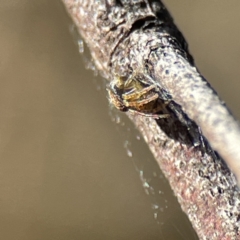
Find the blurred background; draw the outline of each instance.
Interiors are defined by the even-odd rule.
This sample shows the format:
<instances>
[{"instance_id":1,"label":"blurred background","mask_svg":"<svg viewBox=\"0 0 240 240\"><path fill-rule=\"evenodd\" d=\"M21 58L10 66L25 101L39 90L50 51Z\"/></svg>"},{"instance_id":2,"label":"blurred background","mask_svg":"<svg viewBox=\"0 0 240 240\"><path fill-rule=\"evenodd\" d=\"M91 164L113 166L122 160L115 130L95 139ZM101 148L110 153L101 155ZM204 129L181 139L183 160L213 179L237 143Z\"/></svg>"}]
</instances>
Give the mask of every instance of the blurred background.
<instances>
[{"instance_id":1,"label":"blurred background","mask_svg":"<svg viewBox=\"0 0 240 240\"><path fill-rule=\"evenodd\" d=\"M163 239L184 239L193 240L197 238L187 218L181 210L166 181L141 137L127 118L110 107L107 100L104 80L86 68L93 68L87 54L81 55L77 43L81 45L81 40L76 38L71 21L67 14L61 1L37 0L2 0L0 7L0 165L0 239L13 240L43 240L128 239L148 240ZM240 2L236 0L203 0L199 1L185 0L164 0L166 5L189 43L190 49L200 70L217 91L239 120L240 114L239 104L240 44Z\"/></svg>"}]
</instances>

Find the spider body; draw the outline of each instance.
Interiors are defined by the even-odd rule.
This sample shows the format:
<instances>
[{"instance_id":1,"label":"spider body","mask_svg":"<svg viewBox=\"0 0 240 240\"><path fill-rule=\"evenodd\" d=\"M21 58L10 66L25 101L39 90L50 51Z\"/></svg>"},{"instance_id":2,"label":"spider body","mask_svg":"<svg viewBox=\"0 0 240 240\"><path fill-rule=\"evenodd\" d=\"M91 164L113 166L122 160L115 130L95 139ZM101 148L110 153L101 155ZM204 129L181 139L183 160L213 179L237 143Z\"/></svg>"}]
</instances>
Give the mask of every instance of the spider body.
<instances>
[{"instance_id":1,"label":"spider body","mask_svg":"<svg viewBox=\"0 0 240 240\"><path fill-rule=\"evenodd\" d=\"M164 100L159 97L159 87L153 82L151 78L148 77L147 79L145 75L134 75L127 79L122 78L117 76L110 84L107 90L108 90L110 102L118 109L121 111L125 111L134 112L148 117L161 118L165 118L169 117L169 114L159 114L160 111L162 111L169 101Z\"/></svg>"}]
</instances>

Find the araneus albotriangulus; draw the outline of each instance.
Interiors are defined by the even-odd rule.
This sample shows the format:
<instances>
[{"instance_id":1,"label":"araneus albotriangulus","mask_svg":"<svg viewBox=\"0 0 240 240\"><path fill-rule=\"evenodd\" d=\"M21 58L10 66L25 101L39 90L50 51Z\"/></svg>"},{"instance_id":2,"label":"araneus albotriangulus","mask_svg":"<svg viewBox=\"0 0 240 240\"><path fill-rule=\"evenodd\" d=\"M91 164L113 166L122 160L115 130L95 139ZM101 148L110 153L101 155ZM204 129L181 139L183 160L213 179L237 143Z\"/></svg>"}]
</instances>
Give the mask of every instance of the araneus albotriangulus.
<instances>
[{"instance_id":1,"label":"araneus albotriangulus","mask_svg":"<svg viewBox=\"0 0 240 240\"><path fill-rule=\"evenodd\" d=\"M160 98L159 93L159 88L153 81L150 77L142 74L138 74L130 77L126 79L122 77L116 77L112 80L107 88L110 102L118 109L125 112L128 111L137 113L144 116L156 118L165 118L169 117L169 114L160 113L165 107L169 102L171 100L165 100Z\"/></svg>"}]
</instances>

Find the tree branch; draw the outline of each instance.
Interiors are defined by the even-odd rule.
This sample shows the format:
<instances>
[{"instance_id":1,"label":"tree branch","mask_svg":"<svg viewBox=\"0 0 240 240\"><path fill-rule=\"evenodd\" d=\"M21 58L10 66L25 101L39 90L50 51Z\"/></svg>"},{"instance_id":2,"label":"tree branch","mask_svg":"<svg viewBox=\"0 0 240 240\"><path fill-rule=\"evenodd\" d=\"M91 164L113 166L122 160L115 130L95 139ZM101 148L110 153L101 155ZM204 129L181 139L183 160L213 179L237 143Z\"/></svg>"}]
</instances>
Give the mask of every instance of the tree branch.
<instances>
[{"instance_id":1,"label":"tree branch","mask_svg":"<svg viewBox=\"0 0 240 240\"><path fill-rule=\"evenodd\" d=\"M131 75L147 75L159 89L159 101L169 102L162 112L169 114L170 118L158 118L141 116L136 112L127 113L144 137L155 157L160 167L168 179L177 198L193 225L200 239L240 239L240 212L240 196L235 177L226 165L228 165L240 181L240 152L238 148L240 144L240 129L233 117L206 80L202 77L194 65L193 59L189 53L186 41L174 24L170 15L162 3L156 0L78 0L62 0L81 34L90 48L91 53L97 67L103 76L109 80L117 76L127 77ZM220 158L219 153L225 162Z\"/></svg>"}]
</instances>

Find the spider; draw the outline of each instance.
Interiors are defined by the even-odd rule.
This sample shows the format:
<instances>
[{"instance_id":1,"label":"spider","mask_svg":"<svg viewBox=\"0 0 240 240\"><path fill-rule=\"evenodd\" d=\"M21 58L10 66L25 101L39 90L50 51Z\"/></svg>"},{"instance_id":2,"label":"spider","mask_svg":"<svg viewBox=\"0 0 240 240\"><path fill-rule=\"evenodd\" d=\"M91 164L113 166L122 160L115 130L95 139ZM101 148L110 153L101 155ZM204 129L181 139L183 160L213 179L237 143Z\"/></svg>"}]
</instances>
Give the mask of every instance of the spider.
<instances>
[{"instance_id":1,"label":"spider","mask_svg":"<svg viewBox=\"0 0 240 240\"><path fill-rule=\"evenodd\" d=\"M127 111L148 117L159 118L168 118L170 114L159 114L169 102L169 100L164 100L159 97L159 93L158 88L156 84L152 83L152 79L143 75L133 75L127 79L120 77L116 77L109 85L107 89L108 91L110 102L118 109L125 112ZM151 81L148 80L151 79Z\"/></svg>"}]
</instances>

